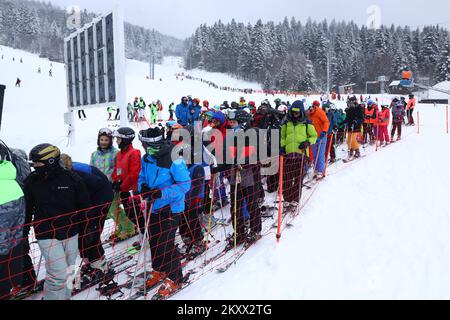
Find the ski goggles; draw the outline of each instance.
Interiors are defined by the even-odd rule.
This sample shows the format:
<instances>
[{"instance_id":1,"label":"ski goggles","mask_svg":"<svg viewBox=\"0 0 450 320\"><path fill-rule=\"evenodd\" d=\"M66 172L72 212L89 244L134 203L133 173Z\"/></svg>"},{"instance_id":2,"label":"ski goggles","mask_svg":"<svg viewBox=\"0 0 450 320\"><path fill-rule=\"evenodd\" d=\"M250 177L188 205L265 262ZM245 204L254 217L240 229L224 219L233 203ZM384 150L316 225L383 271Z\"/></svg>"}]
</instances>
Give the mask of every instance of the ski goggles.
<instances>
[{"instance_id":1,"label":"ski goggles","mask_svg":"<svg viewBox=\"0 0 450 320\"><path fill-rule=\"evenodd\" d=\"M113 135L113 131L111 129L107 128L103 128L99 130L99 135L104 135L111 136Z\"/></svg>"},{"instance_id":2,"label":"ski goggles","mask_svg":"<svg viewBox=\"0 0 450 320\"><path fill-rule=\"evenodd\" d=\"M113 133L113 137L117 138L126 139L133 139L135 138L135 134L126 135L122 134L120 134L120 133L116 131Z\"/></svg>"},{"instance_id":3,"label":"ski goggles","mask_svg":"<svg viewBox=\"0 0 450 320\"><path fill-rule=\"evenodd\" d=\"M157 144L163 140L163 136L153 137L152 138L146 137L143 136L142 132L140 132L139 135L139 140L143 143L149 144L149 145L153 144Z\"/></svg>"}]
</instances>

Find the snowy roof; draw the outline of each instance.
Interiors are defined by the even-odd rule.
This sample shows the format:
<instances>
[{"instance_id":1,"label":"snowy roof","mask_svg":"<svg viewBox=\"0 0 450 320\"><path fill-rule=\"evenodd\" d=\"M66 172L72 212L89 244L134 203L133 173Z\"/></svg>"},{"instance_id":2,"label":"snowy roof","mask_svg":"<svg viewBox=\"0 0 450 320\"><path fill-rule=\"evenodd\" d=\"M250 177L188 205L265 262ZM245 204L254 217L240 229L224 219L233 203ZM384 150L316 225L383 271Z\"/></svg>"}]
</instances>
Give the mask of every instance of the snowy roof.
<instances>
[{"instance_id":1,"label":"snowy roof","mask_svg":"<svg viewBox=\"0 0 450 320\"><path fill-rule=\"evenodd\" d=\"M444 100L449 98L449 95L445 93L439 92L433 90L429 90L428 98L431 99L442 99ZM443 82L436 84L433 88L439 89L446 90L450 91L450 81L447 81Z\"/></svg>"},{"instance_id":2,"label":"snowy roof","mask_svg":"<svg viewBox=\"0 0 450 320\"><path fill-rule=\"evenodd\" d=\"M400 81L399 80L395 80L397 81L393 81L389 86L391 87L392 86L399 86L400 85Z\"/></svg>"}]
</instances>

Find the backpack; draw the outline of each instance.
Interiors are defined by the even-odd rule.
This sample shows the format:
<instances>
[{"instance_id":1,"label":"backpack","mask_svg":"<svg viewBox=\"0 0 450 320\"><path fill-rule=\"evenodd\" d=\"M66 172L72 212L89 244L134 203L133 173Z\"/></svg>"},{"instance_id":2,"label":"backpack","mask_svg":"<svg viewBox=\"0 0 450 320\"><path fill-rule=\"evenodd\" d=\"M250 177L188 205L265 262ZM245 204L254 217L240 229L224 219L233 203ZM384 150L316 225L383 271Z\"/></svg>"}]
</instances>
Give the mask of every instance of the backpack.
<instances>
[{"instance_id":1,"label":"backpack","mask_svg":"<svg viewBox=\"0 0 450 320\"><path fill-rule=\"evenodd\" d=\"M0 160L4 160L12 162L17 171L16 181L17 181L19 185L23 188L24 187L24 183L26 179L30 174L31 170L26 153L22 150L18 149L11 149L0 139Z\"/></svg>"},{"instance_id":2,"label":"backpack","mask_svg":"<svg viewBox=\"0 0 450 320\"><path fill-rule=\"evenodd\" d=\"M393 120L397 122L402 121L403 119L403 106L398 104L394 106L392 110Z\"/></svg>"}]
</instances>

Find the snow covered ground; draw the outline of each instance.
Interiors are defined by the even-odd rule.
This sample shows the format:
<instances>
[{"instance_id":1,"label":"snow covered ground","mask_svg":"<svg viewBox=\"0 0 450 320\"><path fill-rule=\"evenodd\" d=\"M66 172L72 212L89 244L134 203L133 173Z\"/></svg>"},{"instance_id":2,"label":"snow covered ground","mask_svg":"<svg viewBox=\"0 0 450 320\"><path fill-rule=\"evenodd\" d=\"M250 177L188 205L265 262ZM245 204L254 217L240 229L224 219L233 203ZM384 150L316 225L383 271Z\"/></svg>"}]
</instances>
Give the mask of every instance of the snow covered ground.
<instances>
[{"instance_id":1,"label":"snow covered ground","mask_svg":"<svg viewBox=\"0 0 450 320\"><path fill-rule=\"evenodd\" d=\"M421 114L421 134L417 134L415 128L405 128L404 140L377 152L367 147L366 158L348 165L339 163L330 169L328 178L323 182L294 223L294 228L285 230L281 242L277 244L274 235L267 236L249 250L243 258L225 274L210 273L177 295L176 299L414 299L450 298L450 231L450 211L446 197L450 188L450 137L445 134L445 112L443 106L420 105L417 109ZM0 83L7 85L4 114L0 138L10 145L28 151L35 145L45 142L54 143L73 156L75 161L88 162L90 153L96 148L97 129L116 123L107 122L106 110L87 110L88 121L77 121L77 147L66 147L66 128L63 123L63 115L66 110L64 65L53 63L53 79L48 76L50 62L30 54L0 46L0 54L5 56L0 62ZM174 73L183 72L178 58L168 58L163 65L156 67L156 81L147 80L148 64L127 60L127 91L130 102L135 96L143 96L147 103L160 98L166 108L170 102L178 102L181 96L190 94L203 100L208 99L212 105L239 99L240 94L217 90L197 81L176 80ZM223 85L258 88L257 84L250 84L219 74L212 74L197 70L189 74ZM244 97L258 102L266 98L262 93ZM16 77L22 78L22 88L14 88ZM43 74L36 74L40 65ZM390 97L379 97L387 101Z\"/></svg>"}]
</instances>

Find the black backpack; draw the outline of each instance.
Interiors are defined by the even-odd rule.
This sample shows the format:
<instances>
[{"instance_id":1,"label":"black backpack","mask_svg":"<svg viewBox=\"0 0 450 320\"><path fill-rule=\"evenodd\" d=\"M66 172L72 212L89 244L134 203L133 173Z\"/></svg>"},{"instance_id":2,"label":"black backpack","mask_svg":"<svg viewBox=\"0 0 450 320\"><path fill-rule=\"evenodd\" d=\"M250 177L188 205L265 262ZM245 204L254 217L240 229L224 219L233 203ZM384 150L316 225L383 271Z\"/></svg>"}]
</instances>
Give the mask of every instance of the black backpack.
<instances>
[{"instance_id":1,"label":"black backpack","mask_svg":"<svg viewBox=\"0 0 450 320\"><path fill-rule=\"evenodd\" d=\"M22 150L18 149L11 149L0 139L0 161L8 161L12 162L16 169L17 173L16 180L23 189L25 179L31 174L31 170L26 153Z\"/></svg>"}]
</instances>

